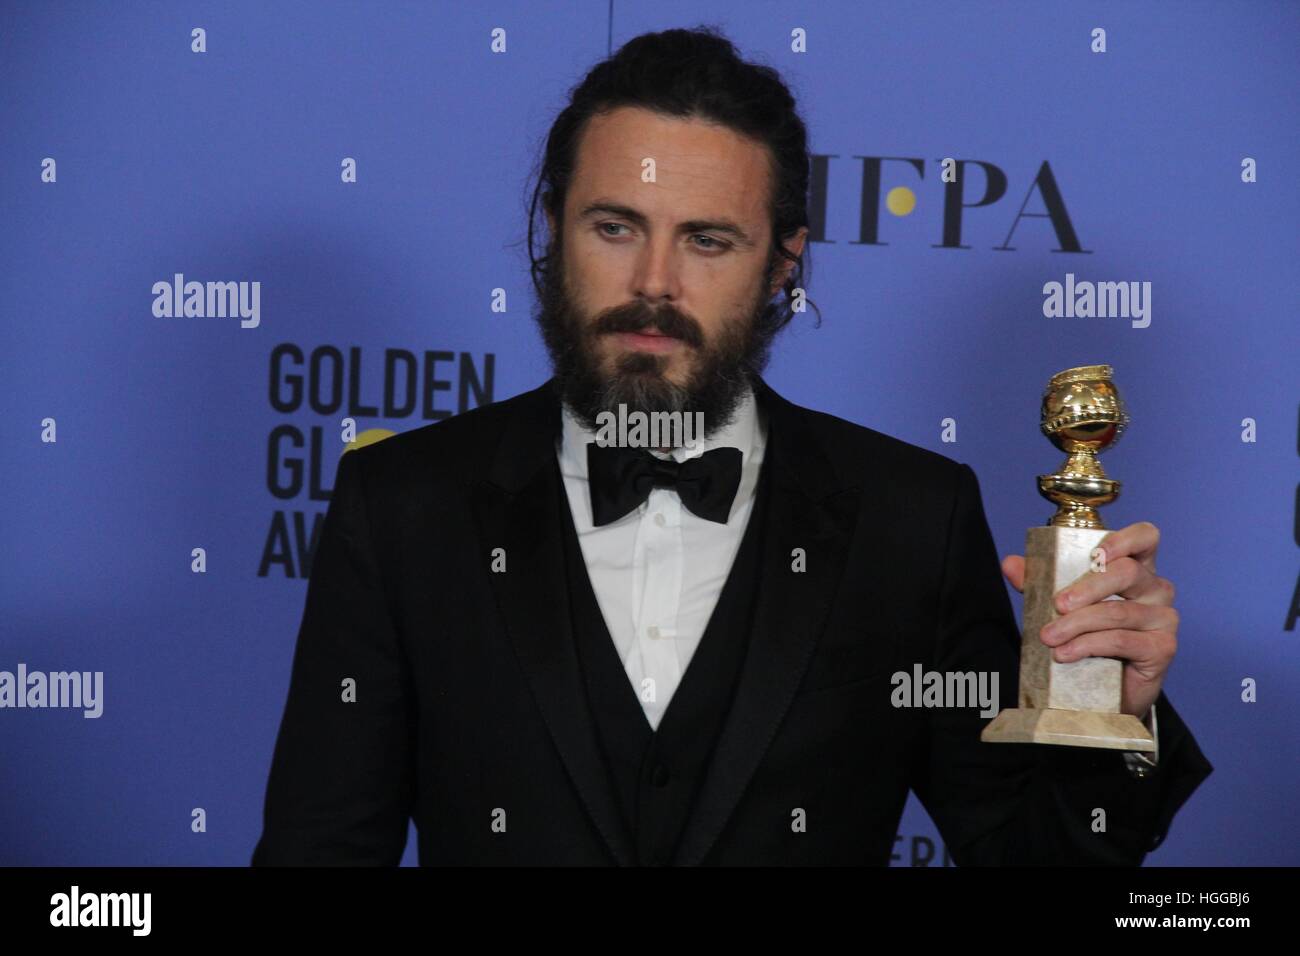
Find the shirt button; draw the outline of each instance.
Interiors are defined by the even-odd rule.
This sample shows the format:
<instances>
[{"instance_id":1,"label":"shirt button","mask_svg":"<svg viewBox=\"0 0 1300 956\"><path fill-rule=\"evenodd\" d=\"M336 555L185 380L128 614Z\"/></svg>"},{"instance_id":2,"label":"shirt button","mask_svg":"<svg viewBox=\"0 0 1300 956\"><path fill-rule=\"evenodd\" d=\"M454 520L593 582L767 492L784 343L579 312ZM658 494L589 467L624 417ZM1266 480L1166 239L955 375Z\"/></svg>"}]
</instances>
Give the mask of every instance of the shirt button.
<instances>
[{"instance_id":1,"label":"shirt button","mask_svg":"<svg viewBox=\"0 0 1300 956\"><path fill-rule=\"evenodd\" d=\"M652 775L652 783L654 787L661 788L666 787L671 778L671 774L663 764L658 764L654 769Z\"/></svg>"},{"instance_id":2,"label":"shirt button","mask_svg":"<svg viewBox=\"0 0 1300 956\"><path fill-rule=\"evenodd\" d=\"M662 513L657 512L654 516L654 521L657 526L663 527L666 523L666 519Z\"/></svg>"},{"instance_id":3,"label":"shirt button","mask_svg":"<svg viewBox=\"0 0 1300 956\"><path fill-rule=\"evenodd\" d=\"M656 626L650 626L647 630L650 638L655 639L660 638L660 629Z\"/></svg>"}]
</instances>

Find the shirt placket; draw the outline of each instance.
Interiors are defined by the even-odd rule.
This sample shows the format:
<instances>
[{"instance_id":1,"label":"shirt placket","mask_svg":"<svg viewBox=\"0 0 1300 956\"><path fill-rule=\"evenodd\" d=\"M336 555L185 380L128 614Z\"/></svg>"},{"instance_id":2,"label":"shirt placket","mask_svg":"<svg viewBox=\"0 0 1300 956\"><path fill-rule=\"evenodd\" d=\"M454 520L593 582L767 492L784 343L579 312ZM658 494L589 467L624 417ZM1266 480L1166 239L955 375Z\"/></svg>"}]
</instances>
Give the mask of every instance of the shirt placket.
<instances>
[{"instance_id":1,"label":"shirt placket","mask_svg":"<svg viewBox=\"0 0 1300 956\"><path fill-rule=\"evenodd\" d=\"M633 594L637 642L641 659L643 676L654 680L654 699L648 708L660 716L681 680L681 670L677 644L678 618L683 576L683 554L681 531L682 505L676 493L670 489L654 488L647 500L638 529L637 557L640 568L634 580L640 585Z\"/></svg>"}]
</instances>

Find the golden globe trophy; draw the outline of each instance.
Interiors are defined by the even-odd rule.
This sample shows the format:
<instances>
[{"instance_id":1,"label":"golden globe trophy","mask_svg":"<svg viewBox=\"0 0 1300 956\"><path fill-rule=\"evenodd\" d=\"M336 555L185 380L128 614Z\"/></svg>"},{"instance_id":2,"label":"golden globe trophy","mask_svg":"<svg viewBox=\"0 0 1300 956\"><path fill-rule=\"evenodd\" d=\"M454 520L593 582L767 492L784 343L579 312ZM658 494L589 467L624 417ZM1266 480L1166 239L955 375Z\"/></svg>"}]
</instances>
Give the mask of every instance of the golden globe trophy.
<instances>
[{"instance_id":1,"label":"golden globe trophy","mask_svg":"<svg viewBox=\"0 0 1300 956\"><path fill-rule=\"evenodd\" d=\"M1090 572L1103 570L1094 551L1107 532L1096 508L1117 498L1121 483L1106 476L1096 455L1114 445L1130 421L1107 364L1067 369L1052 377L1043 396L1040 429L1068 458L1055 474L1038 476L1038 491L1058 508L1046 526L1030 528L1026 538L1023 623L1018 708L1000 711L980 734L985 742L1027 742L1136 751L1154 751L1153 737L1136 717L1121 712L1123 660L1094 657L1060 663L1039 637L1041 629L1058 616L1053 599L1057 592Z\"/></svg>"}]
</instances>

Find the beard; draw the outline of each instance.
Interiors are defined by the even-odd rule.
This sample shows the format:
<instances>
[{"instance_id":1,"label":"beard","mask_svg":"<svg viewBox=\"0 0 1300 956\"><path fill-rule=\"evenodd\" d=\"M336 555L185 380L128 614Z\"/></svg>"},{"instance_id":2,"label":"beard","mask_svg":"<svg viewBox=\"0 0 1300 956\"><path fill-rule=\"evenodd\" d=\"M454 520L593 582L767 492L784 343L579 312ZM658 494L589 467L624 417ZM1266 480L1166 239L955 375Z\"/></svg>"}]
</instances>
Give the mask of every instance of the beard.
<instances>
[{"instance_id":1,"label":"beard","mask_svg":"<svg viewBox=\"0 0 1300 956\"><path fill-rule=\"evenodd\" d=\"M731 423L743 398L767 364L773 339L780 327L769 289L774 261L771 257L744 313L728 319L710 342L698 321L669 304L654 308L640 299L606 310L589 320L569 293L564 278L564 265L556 241L553 245L542 284L542 295L537 319L550 359L561 399L579 421L591 431L598 431L597 416L603 412L617 413L621 404L630 412L702 413L705 437L711 437ZM630 350L616 355L607 371L598 346L606 336L621 332L640 332L649 328L681 340L672 355ZM683 384L666 377L670 362L688 359L689 372Z\"/></svg>"}]
</instances>

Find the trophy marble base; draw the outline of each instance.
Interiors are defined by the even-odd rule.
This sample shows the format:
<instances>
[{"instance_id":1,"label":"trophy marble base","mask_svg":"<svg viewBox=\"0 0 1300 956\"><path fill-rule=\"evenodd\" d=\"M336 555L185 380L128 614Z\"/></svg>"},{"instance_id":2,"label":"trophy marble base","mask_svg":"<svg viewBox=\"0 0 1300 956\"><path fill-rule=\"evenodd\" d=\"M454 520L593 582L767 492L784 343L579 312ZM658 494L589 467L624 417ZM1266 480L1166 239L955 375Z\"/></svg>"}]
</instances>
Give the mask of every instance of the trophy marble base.
<instances>
[{"instance_id":1,"label":"trophy marble base","mask_svg":"<svg viewBox=\"0 0 1300 956\"><path fill-rule=\"evenodd\" d=\"M1028 529L1025 554L1024 623L1022 632L1018 708L1001 711L980 733L984 742L1027 742L1137 751L1155 751L1154 739L1137 717L1121 713L1123 662L1117 659L1092 657L1065 663L1054 661L1052 649L1039 640L1040 629L1060 615L1055 611L1054 594L1092 570L1092 551L1109 532L1105 529L1045 526Z\"/></svg>"},{"instance_id":2,"label":"trophy marble base","mask_svg":"<svg viewBox=\"0 0 1300 956\"><path fill-rule=\"evenodd\" d=\"M1134 751L1154 751L1154 742L1144 725L1134 716L1128 714L1042 709L1015 709L1000 711L980 735L984 742L1039 743Z\"/></svg>"}]
</instances>

